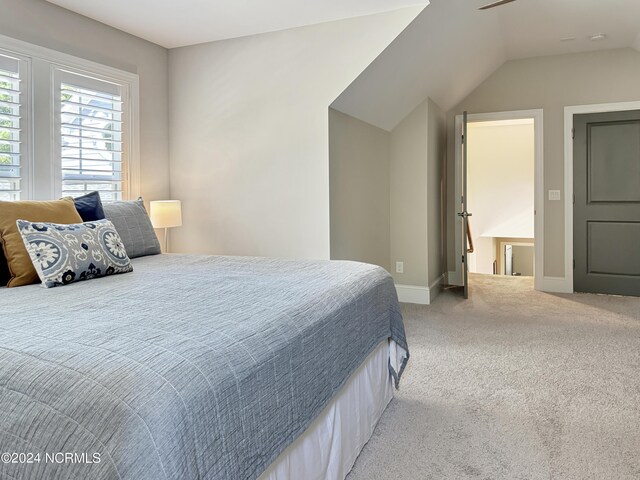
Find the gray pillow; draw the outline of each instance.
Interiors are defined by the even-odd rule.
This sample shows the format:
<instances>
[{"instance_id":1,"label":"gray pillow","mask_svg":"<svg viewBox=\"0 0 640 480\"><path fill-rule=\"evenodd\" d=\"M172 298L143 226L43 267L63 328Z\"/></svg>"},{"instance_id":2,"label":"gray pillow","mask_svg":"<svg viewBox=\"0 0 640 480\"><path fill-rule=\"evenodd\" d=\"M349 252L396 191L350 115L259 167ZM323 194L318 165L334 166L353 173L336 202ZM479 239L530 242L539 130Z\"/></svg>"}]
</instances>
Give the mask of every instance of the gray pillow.
<instances>
[{"instance_id":1,"label":"gray pillow","mask_svg":"<svg viewBox=\"0 0 640 480\"><path fill-rule=\"evenodd\" d=\"M17 226L36 271L44 287L50 288L109 275L131 272L133 269L120 238L111 222L104 220L75 224L40 223L21 220L16 221Z\"/></svg>"},{"instance_id":2,"label":"gray pillow","mask_svg":"<svg viewBox=\"0 0 640 480\"><path fill-rule=\"evenodd\" d=\"M112 222L121 238L129 258L135 258L144 256L161 254L161 247L154 230L141 198L134 201L126 201L104 202L103 207L106 218Z\"/></svg>"}]
</instances>

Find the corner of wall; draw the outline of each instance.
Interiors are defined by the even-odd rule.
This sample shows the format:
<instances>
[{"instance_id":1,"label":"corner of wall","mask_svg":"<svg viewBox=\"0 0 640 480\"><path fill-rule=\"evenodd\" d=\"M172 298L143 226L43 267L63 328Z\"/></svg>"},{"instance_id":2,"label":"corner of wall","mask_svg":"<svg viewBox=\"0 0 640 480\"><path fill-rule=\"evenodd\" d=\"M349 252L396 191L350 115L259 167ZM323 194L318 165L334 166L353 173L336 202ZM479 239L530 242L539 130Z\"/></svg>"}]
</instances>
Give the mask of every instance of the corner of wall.
<instances>
[{"instance_id":1,"label":"corner of wall","mask_svg":"<svg viewBox=\"0 0 640 480\"><path fill-rule=\"evenodd\" d=\"M404 262L404 274L391 273L397 283L427 288L429 284L427 268L427 143L427 103L425 99L391 131L389 171L390 183L390 233L391 265L398 261Z\"/></svg>"}]
</instances>

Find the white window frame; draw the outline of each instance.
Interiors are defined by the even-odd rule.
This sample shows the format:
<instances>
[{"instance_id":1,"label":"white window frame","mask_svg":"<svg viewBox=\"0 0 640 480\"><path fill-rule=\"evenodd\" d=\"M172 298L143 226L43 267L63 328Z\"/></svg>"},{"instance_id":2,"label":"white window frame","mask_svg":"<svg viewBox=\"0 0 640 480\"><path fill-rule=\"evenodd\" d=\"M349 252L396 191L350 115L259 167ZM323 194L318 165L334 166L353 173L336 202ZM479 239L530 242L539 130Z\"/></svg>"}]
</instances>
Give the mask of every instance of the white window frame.
<instances>
[{"instance_id":1,"label":"white window frame","mask_svg":"<svg viewBox=\"0 0 640 480\"><path fill-rule=\"evenodd\" d=\"M15 52L4 49L0 47L0 54L18 59L20 62L20 74L21 84L26 88L21 88L20 127L21 131L20 159L21 174L20 189L20 199L28 199L32 198L32 165L33 129L31 123L32 100L31 77L31 63L30 58Z\"/></svg>"},{"instance_id":2,"label":"white window frame","mask_svg":"<svg viewBox=\"0 0 640 480\"><path fill-rule=\"evenodd\" d=\"M123 127L123 135L127 140L123 145L126 162L126 174L123 180L127 187L123 195L123 199L134 199L140 197L139 89L139 75L2 35L0 35L0 52L25 59L29 62L28 77L24 79L28 86L25 113L26 142L23 146L25 153L21 158L27 168L21 188L21 199L34 199L41 200L58 198L61 190L60 133L56 131L57 98L55 98L55 78L57 70L67 71L121 85L127 102L127 117Z\"/></svg>"},{"instance_id":3,"label":"white window frame","mask_svg":"<svg viewBox=\"0 0 640 480\"><path fill-rule=\"evenodd\" d=\"M77 83L87 86L95 81L96 85L89 87L96 90L100 90L100 83L116 84L122 103L122 108L121 119L125 127L121 133L122 147L122 160L124 168L121 184L123 189L123 194L129 191L129 183L128 179L129 165L129 132L126 127L130 122L131 114L131 110L128 85L124 85L120 82L111 81L103 76L97 76L91 73L68 68L61 68L53 65L52 69L54 96L54 119L53 132L55 156L54 157L54 170L61 174L62 170L62 138L60 134L60 127L61 103L58 96L60 92L59 88L64 81L74 82L73 76L85 77L86 80L82 80ZM54 187L55 197L62 197L62 178L55 180Z\"/></svg>"}]
</instances>

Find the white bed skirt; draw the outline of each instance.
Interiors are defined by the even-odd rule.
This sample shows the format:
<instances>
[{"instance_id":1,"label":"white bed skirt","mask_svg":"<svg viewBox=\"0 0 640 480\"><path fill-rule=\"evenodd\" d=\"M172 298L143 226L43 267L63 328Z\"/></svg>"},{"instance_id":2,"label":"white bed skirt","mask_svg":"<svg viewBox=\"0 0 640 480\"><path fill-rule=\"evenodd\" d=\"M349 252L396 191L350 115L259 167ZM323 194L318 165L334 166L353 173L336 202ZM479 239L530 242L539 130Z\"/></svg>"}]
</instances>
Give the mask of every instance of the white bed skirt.
<instances>
[{"instance_id":1,"label":"white bed skirt","mask_svg":"<svg viewBox=\"0 0 640 480\"><path fill-rule=\"evenodd\" d=\"M347 382L320 415L298 439L283 452L259 478L259 480L343 480L354 465L356 458L373 433L375 427L385 409L393 397L393 388L388 366L391 359L391 365L397 365L399 360L405 352L392 341L385 340L371 353L363 363L351 376Z\"/></svg>"}]
</instances>

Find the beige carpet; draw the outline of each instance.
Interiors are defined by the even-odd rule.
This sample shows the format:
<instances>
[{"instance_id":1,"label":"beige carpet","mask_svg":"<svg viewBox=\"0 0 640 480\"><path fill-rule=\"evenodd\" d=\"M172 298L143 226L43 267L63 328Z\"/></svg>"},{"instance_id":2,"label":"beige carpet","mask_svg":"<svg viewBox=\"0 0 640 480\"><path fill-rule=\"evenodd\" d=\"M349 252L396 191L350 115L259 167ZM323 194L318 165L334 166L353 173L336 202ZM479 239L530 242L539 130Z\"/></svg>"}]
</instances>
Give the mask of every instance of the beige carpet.
<instances>
[{"instance_id":1,"label":"beige carpet","mask_svg":"<svg viewBox=\"0 0 640 480\"><path fill-rule=\"evenodd\" d=\"M380 421L372 438L356 462L348 480L397 479L581 479L615 480L640 479L640 299L590 295L553 295L533 291L531 279L476 276L471 278L472 298L465 302L451 292L445 292L430 306L403 305L411 356L401 388Z\"/></svg>"}]
</instances>

